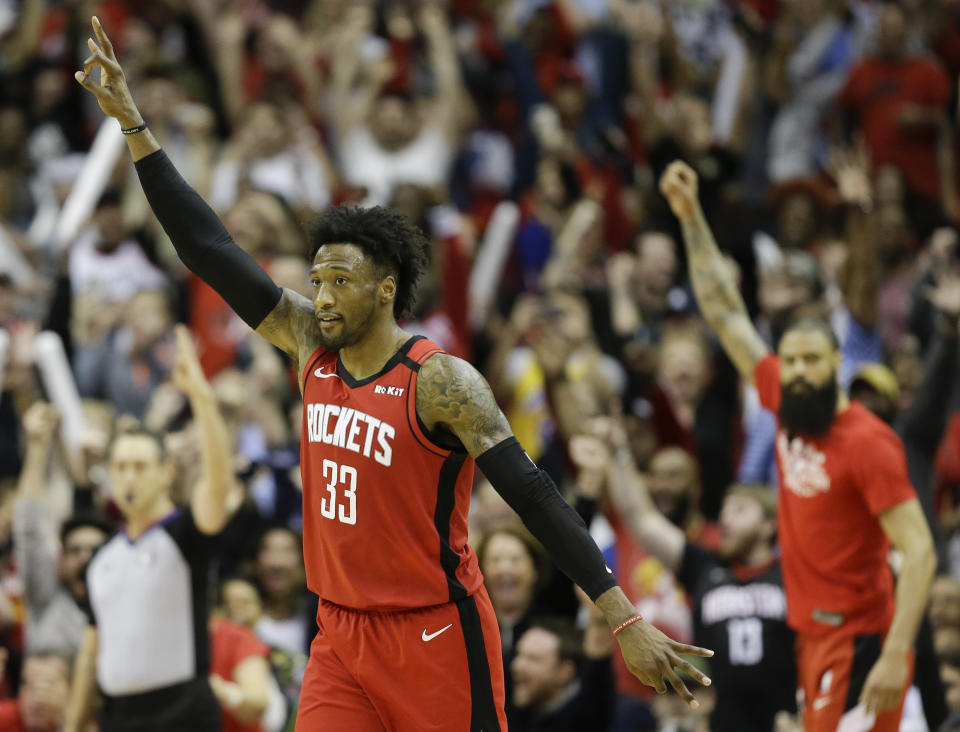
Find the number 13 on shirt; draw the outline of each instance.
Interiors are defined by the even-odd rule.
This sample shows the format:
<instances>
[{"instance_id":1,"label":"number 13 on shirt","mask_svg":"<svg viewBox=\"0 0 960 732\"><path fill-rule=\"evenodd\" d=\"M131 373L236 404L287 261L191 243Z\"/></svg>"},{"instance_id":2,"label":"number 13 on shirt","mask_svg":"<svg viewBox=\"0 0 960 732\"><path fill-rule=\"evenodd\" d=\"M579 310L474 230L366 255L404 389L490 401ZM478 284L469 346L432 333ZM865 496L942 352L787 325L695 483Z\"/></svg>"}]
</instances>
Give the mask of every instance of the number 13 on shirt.
<instances>
[{"instance_id":1,"label":"number 13 on shirt","mask_svg":"<svg viewBox=\"0 0 960 732\"><path fill-rule=\"evenodd\" d=\"M320 511L322 516L329 519L337 519L339 513L339 521L345 524L356 525L356 494L357 472L354 467L340 464L328 459L324 459L322 465L323 476L327 483L326 488L329 495L321 499ZM338 509L338 487L343 488L342 499L347 503L341 502Z\"/></svg>"}]
</instances>

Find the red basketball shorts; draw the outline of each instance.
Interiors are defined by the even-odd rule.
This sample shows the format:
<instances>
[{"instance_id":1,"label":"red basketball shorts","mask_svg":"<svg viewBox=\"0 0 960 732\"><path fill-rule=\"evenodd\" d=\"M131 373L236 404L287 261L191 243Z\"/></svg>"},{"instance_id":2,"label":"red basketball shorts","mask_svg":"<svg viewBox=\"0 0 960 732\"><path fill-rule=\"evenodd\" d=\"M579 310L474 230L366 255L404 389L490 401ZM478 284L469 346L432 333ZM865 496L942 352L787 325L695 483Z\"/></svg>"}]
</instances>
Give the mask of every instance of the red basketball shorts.
<instances>
[{"instance_id":1,"label":"red basketball shorts","mask_svg":"<svg viewBox=\"0 0 960 732\"><path fill-rule=\"evenodd\" d=\"M319 633L313 642L301 692L296 729L301 732L506 732L504 686L501 647L497 620L484 587L473 596L444 605L398 612L359 612L321 601L318 612Z\"/></svg>"},{"instance_id":2,"label":"red basketball shorts","mask_svg":"<svg viewBox=\"0 0 960 732\"><path fill-rule=\"evenodd\" d=\"M815 636L798 634L796 644L799 681L803 692L803 720L805 732L836 732L846 730L857 732L868 730L875 732L898 732L904 699L912 679L913 652L909 657L910 668L898 707L882 714L872 721L866 716L864 706L857 704L867 676L879 656L882 644L882 635L856 636Z\"/></svg>"}]
</instances>

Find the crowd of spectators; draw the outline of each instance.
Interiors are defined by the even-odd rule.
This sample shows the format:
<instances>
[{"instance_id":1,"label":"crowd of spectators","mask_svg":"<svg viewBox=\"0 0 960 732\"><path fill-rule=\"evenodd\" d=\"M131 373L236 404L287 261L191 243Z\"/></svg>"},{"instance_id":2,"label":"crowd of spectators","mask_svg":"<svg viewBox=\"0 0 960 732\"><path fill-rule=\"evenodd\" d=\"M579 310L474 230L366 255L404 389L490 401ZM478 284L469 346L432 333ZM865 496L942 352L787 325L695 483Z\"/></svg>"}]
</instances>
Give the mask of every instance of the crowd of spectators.
<instances>
[{"instance_id":1,"label":"crowd of spectators","mask_svg":"<svg viewBox=\"0 0 960 732\"><path fill-rule=\"evenodd\" d=\"M91 14L104 22L147 124L185 177L216 210L237 242L281 284L309 296L307 223L332 204L387 205L406 213L432 240L432 265L419 290L415 319L404 326L481 367L527 454L551 474L587 520L627 593L645 617L682 642L699 642L695 591L686 561L651 548L611 498L613 460L603 447L618 439L644 495L690 544L723 554L725 497L731 484L763 485L775 496L775 421L736 373L696 310L676 225L655 185L666 164L682 158L699 173L702 205L760 331L772 346L792 317L828 317L844 349L843 387L897 429L908 451L910 475L935 535L939 564L929 615L933 678L907 713L916 730L960 723L960 284L956 131L960 53L960 3L955 0L412 0L344 2L339 0L0 0L0 729L52 732L60 727L84 620L84 570L93 550L119 525L104 464L112 438L141 424L163 434L177 472L173 497L186 503L200 461L187 398L173 385L175 323L188 323L234 447L234 469L244 490L218 543L212 625L214 693L226 706L242 697L246 657L268 658L271 688L253 690L234 729L279 730L290 724L315 625L316 600L305 589L302 561L299 456L301 404L294 367L182 266L147 206L127 154L99 132L104 117L72 77L86 56ZM478 474L470 531L502 629L511 730L708 730L713 691L702 689L697 713L634 683L602 622L578 598L492 488ZM61 392L45 370L44 330L62 342L80 398L79 423L45 405Z\"/></svg>"}]
</instances>

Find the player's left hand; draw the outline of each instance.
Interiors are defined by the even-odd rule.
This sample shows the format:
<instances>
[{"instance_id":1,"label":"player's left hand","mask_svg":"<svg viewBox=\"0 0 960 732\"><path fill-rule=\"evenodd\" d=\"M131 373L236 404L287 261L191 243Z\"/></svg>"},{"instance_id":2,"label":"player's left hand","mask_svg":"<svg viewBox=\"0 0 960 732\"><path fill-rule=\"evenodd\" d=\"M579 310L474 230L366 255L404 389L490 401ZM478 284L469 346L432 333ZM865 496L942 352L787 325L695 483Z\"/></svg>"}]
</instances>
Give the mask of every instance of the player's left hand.
<instances>
[{"instance_id":1,"label":"player's left hand","mask_svg":"<svg viewBox=\"0 0 960 732\"><path fill-rule=\"evenodd\" d=\"M643 619L622 630L617 636L625 663L630 671L642 682L652 687L659 693L665 693L668 682L691 708L697 708L699 704L675 670L680 668L705 687L711 684L710 678L681 656L688 655L711 657L714 651L676 642Z\"/></svg>"},{"instance_id":2,"label":"player's left hand","mask_svg":"<svg viewBox=\"0 0 960 732\"><path fill-rule=\"evenodd\" d=\"M907 682L908 665L907 658L903 655L887 652L883 652L870 671L864 684L859 700L865 707L867 714L874 714L878 715L897 707L899 703Z\"/></svg>"}]
</instances>

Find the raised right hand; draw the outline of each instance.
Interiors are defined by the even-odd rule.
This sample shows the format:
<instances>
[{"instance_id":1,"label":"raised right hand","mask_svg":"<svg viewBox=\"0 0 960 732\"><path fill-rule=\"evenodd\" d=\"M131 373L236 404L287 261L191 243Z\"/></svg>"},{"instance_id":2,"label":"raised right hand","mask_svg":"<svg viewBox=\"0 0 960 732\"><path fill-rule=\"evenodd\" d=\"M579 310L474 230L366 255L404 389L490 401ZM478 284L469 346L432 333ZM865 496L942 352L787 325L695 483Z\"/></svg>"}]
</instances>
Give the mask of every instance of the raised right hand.
<instances>
[{"instance_id":1,"label":"raised right hand","mask_svg":"<svg viewBox=\"0 0 960 732\"><path fill-rule=\"evenodd\" d=\"M83 70L76 72L75 79L96 97L100 107L105 114L118 120L123 128L129 128L139 126L143 121L127 85L124 74L117 60L111 43L96 16L90 20L99 45L92 38L87 41L92 54L84 61ZM92 75L93 68L101 67L100 84L95 81Z\"/></svg>"},{"instance_id":2,"label":"raised right hand","mask_svg":"<svg viewBox=\"0 0 960 732\"><path fill-rule=\"evenodd\" d=\"M682 221L693 219L699 209L698 192L698 178L696 172L687 164L678 160L670 164L662 174L659 185L661 193L665 196L674 215Z\"/></svg>"}]
</instances>

